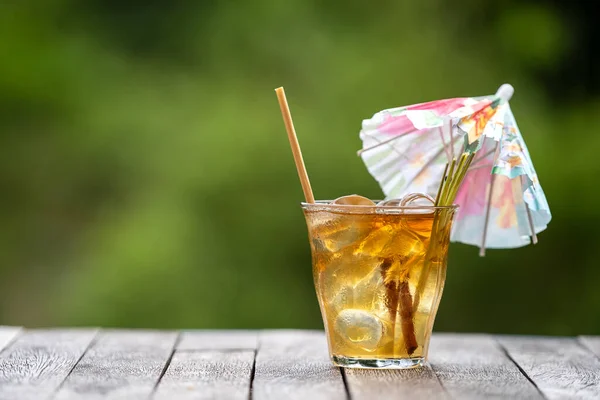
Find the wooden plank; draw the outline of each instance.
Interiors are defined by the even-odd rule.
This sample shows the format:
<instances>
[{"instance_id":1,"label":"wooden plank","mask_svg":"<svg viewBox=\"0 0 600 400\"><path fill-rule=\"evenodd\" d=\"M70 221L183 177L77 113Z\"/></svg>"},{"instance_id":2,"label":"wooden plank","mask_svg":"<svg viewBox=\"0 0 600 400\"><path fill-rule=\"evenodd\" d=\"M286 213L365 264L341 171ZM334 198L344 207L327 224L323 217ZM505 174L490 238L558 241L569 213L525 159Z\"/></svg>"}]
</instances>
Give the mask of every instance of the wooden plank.
<instances>
[{"instance_id":1,"label":"wooden plank","mask_svg":"<svg viewBox=\"0 0 600 400\"><path fill-rule=\"evenodd\" d=\"M265 331L260 333L253 385L252 396L253 400L276 399L346 399L346 394L340 369L334 366L330 361L325 337L322 331L307 331L281 330L279 331Z\"/></svg>"},{"instance_id":2,"label":"wooden plank","mask_svg":"<svg viewBox=\"0 0 600 400\"><path fill-rule=\"evenodd\" d=\"M0 327L0 352L6 347L8 346L11 341L15 339L21 329L17 327L1 326Z\"/></svg>"},{"instance_id":3,"label":"wooden plank","mask_svg":"<svg viewBox=\"0 0 600 400\"><path fill-rule=\"evenodd\" d=\"M39 330L25 331L6 349L0 355L0 399L5 400L45 399L50 397L64 380L88 347L96 334L96 330L89 329L69 330Z\"/></svg>"},{"instance_id":4,"label":"wooden plank","mask_svg":"<svg viewBox=\"0 0 600 400\"><path fill-rule=\"evenodd\" d=\"M65 381L56 397L61 400L90 399L100 398L123 399L147 399L152 392L172 353L178 336L177 332L149 331L102 331L93 345L86 353Z\"/></svg>"},{"instance_id":5,"label":"wooden plank","mask_svg":"<svg viewBox=\"0 0 600 400\"><path fill-rule=\"evenodd\" d=\"M496 398L527 399L539 399L543 397L537 389L508 357L495 340L490 335L464 334L434 334L430 344L429 359L433 369L444 387L451 397L461 399L481 399Z\"/></svg>"},{"instance_id":6,"label":"wooden plank","mask_svg":"<svg viewBox=\"0 0 600 400\"><path fill-rule=\"evenodd\" d=\"M251 380L251 375L254 359L254 351L206 351L196 352L186 351L184 352L176 352L155 393L154 400L166 400L175 399L182 400L215 399L219 398L235 400L248 398Z\"/></svg>"},{"instance_id":7,"label":"wooden plank","mask_svg":"<svg viewBox=\"0 0 600 400\"><path fill-rule=\"evenodd\" d=\"M258 332L246 330L199 330L195 331L182 331L181 337L176 350L250 350L254 351L257 347Z\"/></svg>"},{"instance_id":8,"label":"wooden plank","mask_svg":"<svg viewBox=\"0 0 600 400\"><path fill-rule=\"evenodd\" d=\"M582 342L584 346L591 350L597 357L600 357L600 336L580 336L579 338L580 342Z\"/></svg>"},{"instance_id":9,"label":"wooden plank","mask_svg":"<svg viewBox=\"0 0 600 400\"><path fill-rule=\"evenodd\" d=\"M402 398L413 399L448 399L449 397L440 383L435 374L429 365L419 368L396 370L388 369L384 370L366 369L357 369L345 368L346 380L352 400L359 400L364 399L368 400L381 398L392 399L398 399Z\"/></svg>"},{"instance_id":10,"label":"wooden plank","mask_svg":"<svg viewBox=\"0 0 600 400\"><path fill-rule=\"evenodd\" d=\"M568 338L534 337L498 337L499 341L511 357L537 386L548 399L583 399L600 398L600 361L596 356L579 344L576 339Z\"/></svg>"}]
</instances>

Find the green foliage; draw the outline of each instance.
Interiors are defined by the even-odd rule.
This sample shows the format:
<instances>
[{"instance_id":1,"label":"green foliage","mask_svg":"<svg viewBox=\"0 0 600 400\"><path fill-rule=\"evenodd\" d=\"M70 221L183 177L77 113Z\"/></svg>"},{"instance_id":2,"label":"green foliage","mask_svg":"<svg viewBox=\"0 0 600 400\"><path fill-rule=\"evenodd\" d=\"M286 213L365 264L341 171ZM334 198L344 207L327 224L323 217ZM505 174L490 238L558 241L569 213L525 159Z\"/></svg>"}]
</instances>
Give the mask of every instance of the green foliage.
<instances>
[{"instance_id":1,"label":"green foliage","mask_svg":"<svg viewBox=\"0 0 600 400\"><path fill-rule=\"evenodd\" d=\"M304 1L202 2L182 1L141 3L58 0L45 2L8 1L0 4L0 282L0 324L208 328L321 327L320 316L312 283L309 248L300 203L302 196L273 88L285 86L315 195L322 200L356 192L375 199L382 194L356 155L361 120L384 108L447 97L489 94L507 80L517 89L511 105L529 147L555 218L536 247L492 252L480 260L476 248L452 244L446 289L436 324L438 330L552 334L600 333L600 293L595 286L600 279L596 250L600 210L596 205L600 121L598 99L568 105L548 99L531 75L530 65L556 62L567 45L554 34L561 17L550 9L526 9L540 29L531 33L532 54L512 44L520 35L501 35L497 25L466 35L448 15L441 1L348 3ZM517 5L501 18L516 29L525 29ZM465 14L473 5L466 1L452 3Z\"/></svg>"}]
</instances>

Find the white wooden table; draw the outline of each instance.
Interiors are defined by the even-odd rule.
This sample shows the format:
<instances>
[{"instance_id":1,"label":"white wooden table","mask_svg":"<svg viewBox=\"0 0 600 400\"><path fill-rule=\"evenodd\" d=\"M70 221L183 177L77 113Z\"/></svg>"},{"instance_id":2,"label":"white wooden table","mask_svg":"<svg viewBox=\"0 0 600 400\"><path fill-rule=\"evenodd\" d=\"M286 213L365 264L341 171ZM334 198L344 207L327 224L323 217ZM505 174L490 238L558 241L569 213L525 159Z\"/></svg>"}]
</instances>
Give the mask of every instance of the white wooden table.
<instances>
[{"instance_id":1,"label":"white wooden table","mask_svg":"<svg viewBox=\"0 0 600 400\"><path fill-rule=\"evenodd\" d=\"M495 398L518 399L600 399L600 337L557 338L526 336L495 336L476 334L435 334L430 347L430 366L408 370L361 370L336 368L329 362L324 334L319 331L176 331L65 329L28 330L15 327L0 327L0 399L255 399L368 399L431 398L480 399Z\"/></svg>"}]
</instances>

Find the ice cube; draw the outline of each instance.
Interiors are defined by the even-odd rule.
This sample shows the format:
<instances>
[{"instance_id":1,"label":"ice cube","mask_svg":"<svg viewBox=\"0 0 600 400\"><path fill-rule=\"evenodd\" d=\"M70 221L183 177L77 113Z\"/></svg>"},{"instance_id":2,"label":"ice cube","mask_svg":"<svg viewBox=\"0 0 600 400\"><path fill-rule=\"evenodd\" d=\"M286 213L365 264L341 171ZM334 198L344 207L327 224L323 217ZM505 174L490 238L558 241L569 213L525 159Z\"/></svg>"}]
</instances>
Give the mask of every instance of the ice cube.
<instances>
[{"instance_id":1,"label":"ice cube","mask_svg":"<svg viewBox=\"0 0 600 400\"><path fill-rule=\"evenodd\" d=\"M427 247L423 240L420 236L409 230L404 229L397 232L392 238L389 244L384 251L386 257L398 259L405 266L409 266L424 257Z\"/></svg>"},{"instance_id":2,"label":"ice cube","mask_svg":"<svg viewBox=\"0 0 600 400\"><path fill-rule=\"evenodd\" d=\"M435 204L435 200L430 196L426 194L422 193L410 193L403 197L401 201L400 200L400 205L405 206L431 206Z\"/></svg>"},{"instance_id":3,"label":"ice cube","mask_svg":"<svg viewBox=\"0 0 600 400\"><path fill-rule=\"evenodd\" d=\"M329 251L336 252L340 251L345 248L353 245L365 237L368 233L369 229L356 224L348 225L337 226L338 229L333 229L327 232L322 232L322 243Z\"/></svg>"},{"instance_id":4,"label":"ice cube","mask_svg":"<svg viewBox=\"0 0 600 400\"><path fill-rule=\"evenodd\" d=\"M334 315L334 329L349 346L367 351L373 351L378 346L386 329L390 327L389 314L386 304L386 291L379 257L353 257L351 264L341 262L332 269L324 271L321 275L321 292L328 311Z\"/></svg>"},{"instance_id":5,"label":"ice cube","mask_svg":"<svg viewBox=\"0 0 600 400\"><path fill-rule=\"evenodd\" d=\"M329 258L325 267L321 271L318 279L319 291L328 307L333 309L337 312L345 308L352 307L354 303L352 299L354 282L352 281L353 276L350 271L352 265L347 263L347 256L343 253L336 253L334 257Z\"/></svg>"},{"instance_id":6,"label":"ice cube","mask_svg":"<svg viewBox=\"0 0 600 400\"><path fill-rule=\"evenodd\" d=\"M337 334L348 341L349 345L368 351L375 351L384 333L384 325L380 319L374 314L362 309L345 309L339 313L335 321L334 328Z\"/></svg>"},{"instance_id":7,"label":"ice cube","mask_svg":"<svg viewBox=\"0 0 600 400\"><path fill-rule=\"evenodd\" d=\"M332 252L337 252L349 246L357 244L368 235L372 225L372 221L369 215L364 215L350 214L346 215L333 213L323 213L323 215L312 217L310 225L311 237L320 247Z\"/></svg>"},{"instance_id":8,"label":"ice cube","mask_svg":"<svg viewBox=\"0 0 600 400\"><path fill-rule=\"evenodd\" d=\"M353 256L347 249L348 253L341 253L340 257L329 262L326 268L319 274L319 290L328 306L336 312L349 308L360 308L370 310L378 314L384 315L385 310L381 299L385 296L385 288L383 284L383 277L380 266L382 262L378 256L372 257Z\"/></svg>"},{"instance_id":9,"label":"ice cube","mask_svg":"<svg viewBox=\"0 0 600 400\"><path fill-rule=\"evenodd\" d=\"M352 308L354 305L354 291L351 286L341 285L337 291L333 293L333 296L330 301L330 305L332 309L336 312L340 312L348 308Z\"/></svg>"},{"instance_id":10,"label":"ice cube","mask_svg":"<svg viewBox=\"0 0 600 400\"><path fill-rule=\"evenodd\" d=\"M376 229L373 229L355 248L354 255L358 255L371 256L371 257L380 255L389 244L393 236L394 228L390 225L384 225Z\"/></svg>"},{"instance_id":11,"label":"ice cube","mask_svg":"<svg viewBox=\"0 0 600 400\"><path fill-rule=\"evenodd\" d=\"M377 206L399 206L402 200L400 199L390 199L386 200L383 200L378 203L377 202Z\"/></svg>"},{"instance_id":12,"label":"ice cube","mask_svg":"<svg viewBox=\"0 0 600 400\"><path fill-rule=\"evenodd\" d=\"M378 256L381 258L390 258L411 259L417 256L421 256L426 249L426 245L421 237L410 230L406 229L401 229L397 226L389 225L383 225L377 229L373 229L355 248L354 255L372 256Z\"/></svg>"},{"instance_id":13,"label":"ice cube","mask_svg":"<svg viewBox=\"0 0 600 400\"><path fill-rule=\"evenodd\" d=\"M410 193L400 199L392 199L384 200L378 203L377 206L386 207L407 207L403 209L399 208L395 210L393 208L383 209L379 209L378 212L385 213L421 214L429 214L433 213L433 209L431 207L435 204L435 200L429 195L421 193Z\"/></svg>"},{"instance_id":14,"label":"ice cube","mask_svg":"<svg viewBox=\"0 0 600 400\"><path fill-rule=\"evenodd\" d=\"M384 283L384 275L382 274L381 261L377 258L372 258L363 263L369 262L370 266L365 266L364 270L371 269L368 273L364 274L362 278L355 283L353 287L353 307L367 310L380 318L386 318L386 312L385 303L386 289Z\"/></svg>"},{"instance_id":15,"label":"ice cube","mask_svg":"<svg viewBox=\"0 0 600 400\"><path fill-rule=\"evenodd\" d=\"M354 194L352 195L348 195L340 197L334 200L331 204L342 205L346 205L375 206L375 203L371 200L363 196Z\"/></svg>"},{"instance_id":16,"label":"ice cube","mask_svg":"<svg viewBox=\"0 0 600 400\"><path fill-rule=\"evenodd\" d=\"M371 229L372 223L372 217L369 211L372 207L364 207L375 205L372 201L364 197L356 195L342 196L331 203L342 207L349 205L359 207L348 207L348 213L342 213L338 211L314 213L308 216L307 221L310 231L310 235L314 244L317 249L325 249L331 252L337 252L347 247L359 242L368 234Z\"/></svg>"},{"instance_id":17,"label":"ice cube","mask_svg":"<svg viewBox=\"0 0 600 400\"><path fill-rule=\"evenodd\" d=\"M334 308L339 309L356 306L355 299L356 287L362 288L367 285L376 285L377 281L380 277L379 266L381 262L378 258L366 258L353 256L350 249L338 253L338 257L330 259L325 269L321 272L320 277L321 292L325 294L325 299L332 304ZM368 306L363 301L361 296L361 306Z\"/></svg>"}]
</instances>

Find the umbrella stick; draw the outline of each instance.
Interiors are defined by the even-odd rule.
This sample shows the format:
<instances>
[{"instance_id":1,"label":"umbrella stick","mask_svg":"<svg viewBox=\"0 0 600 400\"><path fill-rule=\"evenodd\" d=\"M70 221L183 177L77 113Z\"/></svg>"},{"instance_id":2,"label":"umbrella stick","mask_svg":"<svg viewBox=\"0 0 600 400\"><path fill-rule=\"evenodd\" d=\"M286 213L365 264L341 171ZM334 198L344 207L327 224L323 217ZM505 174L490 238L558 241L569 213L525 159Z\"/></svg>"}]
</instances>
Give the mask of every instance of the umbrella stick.
<instances>
[{"instance_id":1,"label":"umbrella stick","mask_svg":"<svg viewBox=\"0 0 600 400\"><path fill-rule=\"evenodd\" d=\"M489 190L488 197L486 205L486 211L482 236L482 240L479 254L481 257L485 256L485 247L488 227L491 208L491 203L494 186L496 176L492 171L491 177L491 181L489 186ZM495 150L494 160L492 164L492 169L495 164L500 151L499 141L496 146L496 152Z\"/></svg>"},{"instance_id":2,"label":"umbrella stick","mask_svg":"<svg viewBox=\"0 0 600 400\"><path fill-rule=\"evenodd\" d=\"M527 203L525 201L525 206L531 231L532 242L534 245L538 243L538 239L535 230L532 216L531 211Z\"/></svg>"},{"instance_id":3,"label":"umbrella stick","mask_svg":"<svg viewBox=\"0 0 600 400\"><path fill-rule=\"evenodd\" d=\"M489 170L490 166L488 165L472 165L469 169L468 173L469 172L483 168L488 168Z\"/></svg>"},{"instance_id":4,"label":"umbrella stick","mask_svg":"<svg viewBox=\"0 0 600 400\"><path fill-rule=\"evenodd\" d=\"M426 169L430 167L442 154L445 150L445 148L441 148L431 159L425 163L413 177L410 181L406 183L405 187L410 187L415 180L422 174L424 173Z\"/></svg>"},{"instance_id":5,"label":"umbrella stick","mask_svg":"<svg viewBox=\"0 0 600 400\"><path fill-rule=\"evenodd\" d=\"M315 201L309 179L305 166L299 144L294 127L289 107L288 105L283 87L275 89L281 110L282 115L287 132L291 148L305 198L307 203L315 203Z\"/></svg>"},{"instance_id":6,"label":"umbrella stick","mask_svg":"<svg viewBox=\"0 0 600 400\"><path fill-rule=\"evenodd\" d=\"M443 127L439 127L438 130L439 131L443 146L444 146L448 164L450 162L452 158L448 148L447 147L446 142L444 136Z\"/></svg>"},{"instance_id":7,"label":"umbrella stick","mask_svg":"<svg viewBox=\"0 0 600 400\"><path fill-rule=\"evenodd\" d=\"M449 122L449 126L450 144L450 151L451 157L453 160L454 156L454 146L453 127L452 121L450 118Z\"/></svg>"},{"instance_id":8,"label":"umbrella stick","mask_svg":"<svg viewBox=\"0 0 600 400\"><path fill-rule=\"evenodd\" d=\"M486 157L495 152L495 149L493 149L487 152L483 155L474 160L472 163L474 165L480 162L481 161L486 159Z\"/></svg>"},{"instance_id":9,"label":"umbrella stick","mask_svg":"<svg viewBox=\"0 0 600 400\"><path fill-rule=\"evenodd\" d=\"M391 138L380 142L376 144L362 149L357 151L357 155L359 156L363 154L365 152L379 147L385 144L387 144L395 140L404 136L418 131L418 129L415 129L410 131L402 133Z\"/></svg>"},{"instance_id":10,"label":"umbrella stick","mask_svg":"<svg viewBox=\"0 0 600 400\"><path fill-rule=\"evenodd\" d=\"M496 175L492 173L489 189L488 197L486 205L486 211L482 236L482 240L479 254L481 257L485 256L485 249L487 234L487 230L489 222L491 207L491 202Z\"/></svg>"},{"instance_id":11,"label":"umbrella stick","mask_svg":"<svg viewBox=\"0 0 600 400\"><path fill-rule=\"evenodd\" d=\"M523 200L526 211L531 232L532 242L535 246L538 242L537 234L536 234L532 216L531 211L527 202ZM521 179L521 193L522 191L523 185L525 178L522 174Z\"/></svg>"}]
</instances>

